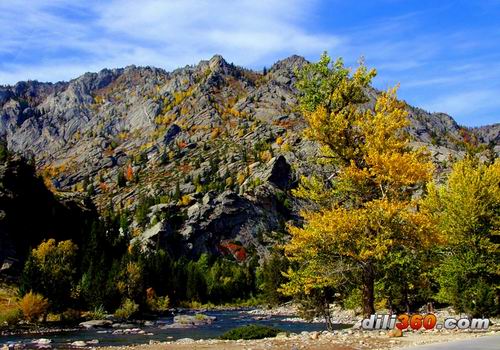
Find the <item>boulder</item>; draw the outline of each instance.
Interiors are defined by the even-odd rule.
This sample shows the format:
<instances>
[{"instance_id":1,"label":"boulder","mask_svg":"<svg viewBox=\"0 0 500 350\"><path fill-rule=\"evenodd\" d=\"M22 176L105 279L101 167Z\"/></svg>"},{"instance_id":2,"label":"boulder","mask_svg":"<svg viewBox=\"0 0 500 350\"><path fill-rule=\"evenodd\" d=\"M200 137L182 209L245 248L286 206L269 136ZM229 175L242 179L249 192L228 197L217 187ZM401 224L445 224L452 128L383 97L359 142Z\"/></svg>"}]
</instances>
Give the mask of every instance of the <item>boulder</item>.
<instances>
[{"instance_id":1,"label":"boulder","mask_svg":"<svg viewBox=\"0 0 500 350\"><path fill-rule=\"evenodd\" d=\"M187 324L196 325L194 326L209 324L213 323L216 319L217 318L213 316L209 316L202 314L199 314L195 315L178 315L174 317L174 324L183 324L183 325Z\"/></svg>"},{"instance_id":2,"label":"boulder","mask_svg":"<svg viewBox=\"0 0 500 350\"><path fill-rule=\"evenodd\" d=\"M111 327L113 323L109 320L89 320L91 321L82 322L78 325L81 327L88 329L102 327Z\"/></svg>"},{"instance_id":3,"label":"boulder","mask_svg":"<svg viewBox=\"0 0 500 350\"><path fill-rule=\"evenodd\" d=\"M168 236L172 231L170 226L166 220L159 222L153 226L146 230L136 237L131 240L131 244L135 244L138 243L141 247L146 248L150 242L156 242L158 236L162 240Z\"/></svg>"},{"instance_id":4,"label":"boulder","mask_svg":"<svg viewBox=\"0 0 500 350\"><path fill-rule=\"evenodd\" d=\"M401 337L403 336L402 332L403 331L398 328L394 328L394 329L388 331L388 333L387 333L389 337Z\"/></svg>"}]
</instances>

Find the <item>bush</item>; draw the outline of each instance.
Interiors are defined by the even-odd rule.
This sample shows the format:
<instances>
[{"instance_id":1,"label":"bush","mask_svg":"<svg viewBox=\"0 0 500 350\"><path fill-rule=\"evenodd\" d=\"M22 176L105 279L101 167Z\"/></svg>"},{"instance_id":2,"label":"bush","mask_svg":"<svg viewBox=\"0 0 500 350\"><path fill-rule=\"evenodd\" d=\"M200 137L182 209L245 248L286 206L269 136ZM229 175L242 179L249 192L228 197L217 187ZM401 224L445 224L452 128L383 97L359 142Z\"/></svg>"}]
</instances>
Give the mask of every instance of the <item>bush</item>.
<instances>
[{"instance_id":1,"label":"bush","mask_svg":"<svg viewBox=\"0 0 500 350\"><path fill-rule=\"evenodd\" d=\"M128 319L134 315L139 309L139 305L135 303L131 300L129 299L125 299L120 308L115 311L115 316L118 318L124 319Z\"/></svg>"},{"instance_id":2,"label":"bush","mask_svg":"<svg viewBox=\"0 0 500 350\"><path fill-rule=\"evenodd\" d=\"M159 296L155 296L154 298L150 299L148 299L148 305L151 311L156 312L162 313L163 312L168 311L170 301L168 296L163 296L165 297Z\"/></svg>"},{"instance_id":3,"label":"bush","mask_svg":"<svg viewBox=\"0 0 500 350\"><path fill-rule=\"evenodd\" d=\"M196 320L201 320L199 321L207 319L207 316L203 314L196 314L195 317Z\"/></svg>"},{"instance_id":4,"label":"bush","mask_svg":"<svg viewBox=\"0 0 500 350\"><path fill-rule=\"evenodd\" d=\"M18 308L9 310L6 311L1 313L0 316L0 326L5 325L10 326L14 326L18 324L18 323L22 318L22 311Z\"/></svg>"},{"instance_id":5,"label":"bush","mask_svg":"<svg viewBox=\"0 0 500 350\"><path fill-rule=\"evenodd\" d=\"M87 313L87 318L93 320L104 320L106 317L106 313L102 305L98 306L99 307L94 308L94 310Z\"/></svg>"},{"instance_id":6,"label":"bush","mask_svg":"<svg viewBox=\"0 0 500 350\"><path fill-rule=\"evenodd\" d=\"M68 309L61 314L61 321L65 322L66 323L76 323L81 320L81 315L80 311L73 309L69 308L71 309Z\"/></svg>"},{"instance_id":7,"label":"bush","mask_svg":"<svg viewBox=\"0 0 500 350\"><path fill-rule=\"evenodd\" d=\"M31 291L24 295L19 304L19 306L25 319L30 322L35 322L39 320L42 316L46 316L49 305L48 301L41 295Z\"/></svg>"},{"instance_id":8,"label":"bush","mask_svg":"<svg viewBox=\"0 0 500 350\"><path fill-rule=\"evenodd\" d=\"M229 331L223 334L220 338L224 340L237 340L242 339L247 340L256 339L260 339L272 337L276 337L277 334L283 332L282 330L276 328L265 326L252 324L236 328Z\"/></svg>"},{"instance_id":9,"label":"bush","mask_svg":"<svg viewBox=\"0 0 500 350\"><path fill-rule=\"evenodd\" d=\"M31 254L25 264L21 278L20 289L22 295L30 291L42 294L51 301L50 307L52 312L60 313L73 305L75 300L72 292L74 287L77 283L77 246L70 240L57 242L53 238L41 243L37 248L32 250Z\"/></svg>"}]
</instances>

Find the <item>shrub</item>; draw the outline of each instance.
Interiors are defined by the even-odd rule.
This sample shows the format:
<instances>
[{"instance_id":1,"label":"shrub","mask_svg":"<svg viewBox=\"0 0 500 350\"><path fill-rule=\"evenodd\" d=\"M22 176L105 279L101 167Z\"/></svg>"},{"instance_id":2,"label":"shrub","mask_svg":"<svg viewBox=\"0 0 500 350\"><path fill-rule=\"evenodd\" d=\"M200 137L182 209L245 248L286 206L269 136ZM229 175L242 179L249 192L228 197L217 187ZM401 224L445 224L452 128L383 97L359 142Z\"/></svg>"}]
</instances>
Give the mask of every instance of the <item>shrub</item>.
<instances>
[{"instance_id":1,"label":"shrub","mask_svg":"<svg viewBox=\"0 0 500 350\"><path fill-rule=\"evenodd\" d=\"M187 195L183 195L179 201L179 204L182 206L187 206L191 203L192 199L191 196Z\"/></svg>"},{"instance_id":2,"label":"shrub","mask_svg":"<svg viewBox=\"0 0 500 350\"><path fill-rule=\"evenodd\" d=\"M276 328L265 326L253 324L236 328L229 331L223 334L220 338L224 340L237 340L242 339L246 340L267 338L272 337L276 337L277 334L283 332L282 330Z\"/></svg>"},{"instance_id":3,"label":"shrub","mask_svg":"<svg viewBox=\"0 0 500 350\"><path fill-rule=\"evenodd\" d=\"M14 326L18 324L18 323L22 318L22 312L19 308L15 308L15 309L8 310L0 314L0 327L1 325Z\"/></svg>"},{"instance_id":4,"label":"shrub","mask_svg":"<svg viewBox=\"0 0 500 350\"><path fill-rule=\"evenodd\" d=\"M221 132L220 128L214 128L211 132L211 139L216 139L221 133Z\"/></svg>"},{"instance_id":5,"label":"shrub","mask_svg":"<svg viewBox=\"0 0 500 350\"><path fill-rule=\"evenodd\" d=\"M57 243L54 239L50 239L41 243L37 248L32 250L31 254L25 264L21 278L20 289L22 295L30 291L41 294L51 301L51 311L58 313L62 312L72 305L75 299L72 293L77 282L77 246L71 240L61 241Z\"/></svg>"},{"instance_id":6,"label":"shrub","mask_svg":"<svg viewBox=\"0 0 500 350\"><path fill-rule=\"evenodd\" d=\"M201 320L199 321L207 319L207 316L203 314L196 314L195 317L196 320Z\"/></svg>"},{"instance_id":7,"label":"shrub","mask_svg":"<svg viewBox=\"0 0 500 350\"><path fill-rule=\"evenodd\" d=\"M49 305L48 301L41 295L31 291L23 296L19 304L19 306L25 319L30 322L34 322L38 321L41 317L46 315Z\"/></svg>"},{"instance_id":8,"label":"shrub","mask_svg":"<svg viewBox=\"0 0 500 350\"><path fill-rule=\"evenodd\" d=\"M130 299L125 299L120 308L118 308L115 312L115 316L118 318L124 319L128 319L134 315L139 309L139 305Z\"/></svg>"},{"instance_id":9,"label":"shrub","mask_svg":"<svg viewBox=\"0 0 500 350\"><path fill-rule=\"evenodd\" d=\"M68 323L77 323L81 318L81 312L77 310L73 309L69 308L71 309L68 309L61 314L61 321Z\"/></svg>"},{"instance_id":10,"label":"shrub","mask_svg":"<svg viewBox=\"0 0 500 350\"><path fill-rule=\"evenodd\" d=\"M260 153L260 160L265 163L266 163L270 161L272 157L272 153L268 150L266 150L261 152Z\"/></svg>"},{"instance_id":11,"label":"shrub","mask_svg":"<svg viewBox=\"0 0 500 350\"><path fill-rule=\"evenodd\" d=\"M170 301L168 296L157 296L153 288L148 288L147 291L147 304L150 310L154 312L164 312L168 310Z\"/></svg>"},{"instance_id":12,"label":"shrub","mask_svg":"<svg viewBox=\"0 0 500 350\"><path fill-rule=\"evenodd\" d=\"M283 152L291 152L292 150L292 146L287 142L286 142L282 144L281 148Z\"/></svg>"},{"instance_id":13,"label":"shrub","mask_svg":"<svg viewBox=\"0 0 500 350\"><path fill-rule=\"evenodd\" d=\"M87 318L94 320L102 320L106 318L106 313L102 305L99 306L94 308L94 310L87 313Z\"/></svg>"}]
</instances>

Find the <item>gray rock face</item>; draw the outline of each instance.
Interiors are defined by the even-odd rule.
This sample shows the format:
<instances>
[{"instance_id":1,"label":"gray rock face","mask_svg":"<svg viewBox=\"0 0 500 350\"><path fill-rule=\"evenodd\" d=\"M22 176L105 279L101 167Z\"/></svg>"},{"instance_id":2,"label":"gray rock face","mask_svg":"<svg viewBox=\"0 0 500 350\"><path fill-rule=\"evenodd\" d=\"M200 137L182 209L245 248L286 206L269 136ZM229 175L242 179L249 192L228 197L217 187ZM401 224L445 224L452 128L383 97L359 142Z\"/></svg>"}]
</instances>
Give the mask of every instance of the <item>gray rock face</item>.
<instances>
[{"instance_id":1,"label":"gray rock face","mask_svg":"<svg viewBox=\"0 0 500 350\"><path fill-rule=\"evenodd\" d=\"M146 246L151 243L164 242L167 237L172 234L172 230L170 226L167 221L162 221L157 223L157 224L146 230L136 237L131 240L131 244L138 244L142 246Z\"/></svg>"},{"instance_id":2,"label":"gray rock face","mask_svg":"<svg viewBox=\"0 0 500 350\"><path fill-rule=\"evenodd\" d=\"M12 150L34 157L39 173L60 192L67 193L89 192L99 209L112 204L133 212L141 198L152 197L173 203L167 207L151 209L147 227L134 226L142 233L135 240L146 246L152 242L164 242L173 235L182 235L187 253L214 252L223 253L220 246L230 241L264 255L276 232L283 231L283 224L295 216L300 207L289 195L299 176L313 173L328 177L333 170L320 167L314 162L318 155L318 144L302 138L305 122L297 109L296 70L308 63L303 57L295 56L276 62L265 75L227 63L222 57L218 55L209 60L170 72L150 67L128 67L85 74L71 81L54 84L29 81L10 86L0 86L0 138L5 139ZM463 156L465 139L474 139L488 147L495 157L500 151L500 125L468 129L461 127L448 114L432 113L408 105L409 117L412 123L408 130L417 146L425 145L430 149L438 166L444 169L451 159ZM367 108L372 107L379 92L369 88ZM0 250L8 251L11 247L4 246Z\"/></svg>"},{"instance_id":3,"label":"gray rock face","mask_svg":"<svg viewBox=\"0 0 500 350\"><path fill-rule=\"evenodd\" d=\"M196 203L187 209L187 218L180 232L190 250L186 253L196 256L205 252L216 254L223 254L234 253L225 251L221 245L225 242L236 242L246 249L255 249L260 257L267 256L267 248L262 240L262 236L280 228L280 222L287 214L280 211L277 205L276 192L280 190L271 185L260 185L255 190L255 194L242 196L228 190L212 199L208 193L203 199L203 203Z\"/></svg>"}]
</instances>

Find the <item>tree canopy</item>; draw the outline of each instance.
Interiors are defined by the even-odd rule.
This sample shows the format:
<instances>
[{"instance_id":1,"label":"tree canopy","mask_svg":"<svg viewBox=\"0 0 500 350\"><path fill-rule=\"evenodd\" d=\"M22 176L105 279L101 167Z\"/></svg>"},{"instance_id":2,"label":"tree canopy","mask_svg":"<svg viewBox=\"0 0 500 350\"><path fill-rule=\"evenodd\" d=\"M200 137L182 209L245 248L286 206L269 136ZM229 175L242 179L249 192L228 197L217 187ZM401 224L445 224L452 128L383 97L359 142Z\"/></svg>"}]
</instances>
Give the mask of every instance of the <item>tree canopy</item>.
<instances>
[{"instance_id":1,"label":"tree canopy","mask_svg":"<svg viewBox=\"0 0 500 350\"><path fill-rule=\"evenodd\" d=\"M424 149L415 150L409 147L409 136L405 129L409 124L404 103L398 101L395 88L378 94L374 108L369 108L369 94L374 93L370 85L376 71L367 69L362 63L354 72L344 66L341 59L333 63L326 53L318 63L310 64L302 71L297 85L301 93L300 105L308 125L304 135L320 144L319 162L332 170L328 177L317 175L302 177L298 189L293 192L298 197L315 202L317 207L302 212L305 222L303 226L290 226L291 240L286 247L286 253L299 267L288 272L290 282L284 286L284 291L289 294L310 293L313 288L338 287L354 277L362 284L364 314L374 313L374 284L379 266L389 251L398 247L405 247L415 250L428 246L437 239L431 219L426 212L418 209L418 201L411 196L432 178L433 166Z\"/></svg>"}]
</instances>

